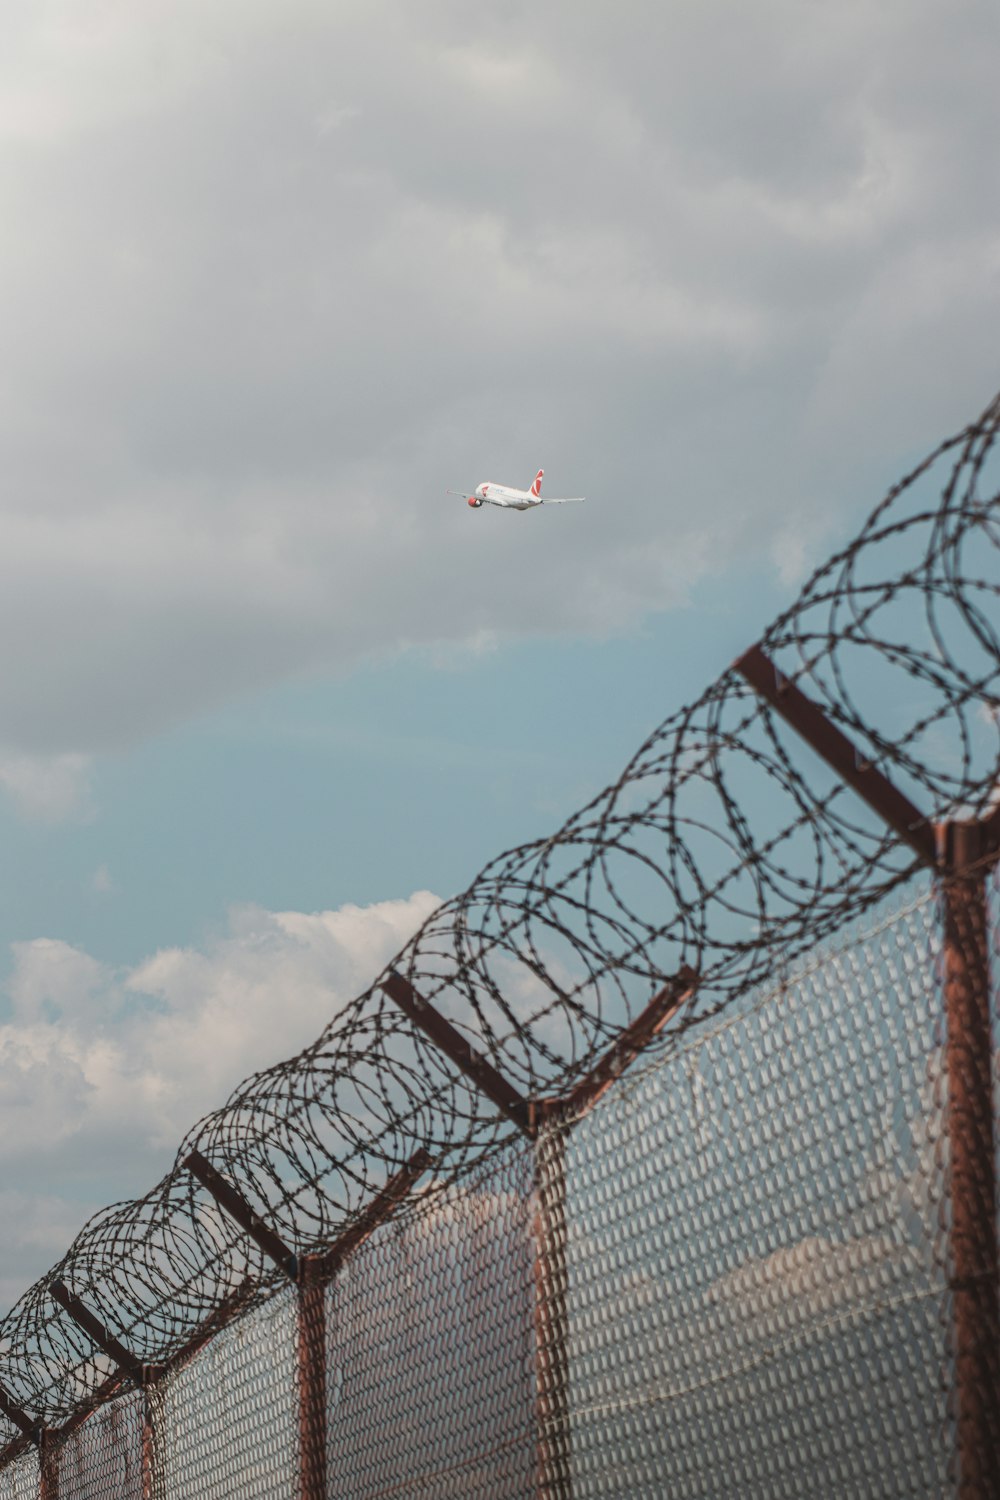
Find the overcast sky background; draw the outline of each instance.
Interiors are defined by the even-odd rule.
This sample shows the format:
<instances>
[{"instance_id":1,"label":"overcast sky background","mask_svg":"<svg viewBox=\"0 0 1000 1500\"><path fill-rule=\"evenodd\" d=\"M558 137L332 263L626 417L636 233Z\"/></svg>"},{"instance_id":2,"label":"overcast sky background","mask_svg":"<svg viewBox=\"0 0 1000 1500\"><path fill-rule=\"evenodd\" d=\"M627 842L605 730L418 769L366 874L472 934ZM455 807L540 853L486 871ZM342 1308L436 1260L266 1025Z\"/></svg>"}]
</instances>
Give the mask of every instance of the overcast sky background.
<instances>
[{"instance_id":1,"label":"overcast sky background","mask_svg":"<svg viewBox=\"0 0 1000 1500\"><path fill-rule=\"evenodd\" d=\"M640 3L285 0L37 0L0 9L0 838L0 932L5 1008L0 1014L0 1303L46 1269L93 1207L144 1189L167 1167L182 1131L250 1069L299 1049L401 944L427 911L502 847L547 830L612 777L639 738L743 649L914 458L984 407L1000 380L995 338L1000 300L1000 14L990 0ZM525 485L542 465L549 493L588 495L584 507L522 515L471 511L442 492L490 479Z\"/></svg>"}]
</instances>

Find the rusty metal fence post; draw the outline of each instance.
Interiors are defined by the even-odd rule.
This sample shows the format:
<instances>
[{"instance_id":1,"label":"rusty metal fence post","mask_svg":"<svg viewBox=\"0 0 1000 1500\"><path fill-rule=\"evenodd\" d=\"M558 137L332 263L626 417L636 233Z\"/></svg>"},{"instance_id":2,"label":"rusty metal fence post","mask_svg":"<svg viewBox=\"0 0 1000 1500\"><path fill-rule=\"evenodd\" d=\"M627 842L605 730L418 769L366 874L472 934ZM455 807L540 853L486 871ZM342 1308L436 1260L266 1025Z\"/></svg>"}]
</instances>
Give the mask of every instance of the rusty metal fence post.
<instances>
[{"instance_id":1,"label":"rusty metal fence post","mask_svg":"<svg viewBox=\"0 0 1000 1500\"><path fill-rule=\"evenodd\" d=\"M39 1447L39 1467L40 1477L39 1494L40 1500L59 1500L59 1474L57 1434L54 1430L48 1429L42 1432Z\"/></svg>"},{"instance_id":2,"label":"rusty metal fence post","mask_svg":"<svg viewBox=\"0 0 1000 1500\"><path fill-rule=\"evenodd\" d=\"M535 1143L535 1179L536 1209L534 1229L535 1259L536 1414L537 1438L537 1500L571 1500L572 1487L570 1457L568 1310L568 1284L565 1126L557 1114L541 1126Z\"/></svg>"},{"instance_id":3,"label":"rusty metal fence post","mask_svg":"<svg viewBox=\"0 0 1000 1500\"><path fill-rule=\"evenodd\" d=\"M992 1044L987 879L997 853L989 847L988 823L950 823L939 830L946 875L942 877L944 986L951 1204L950 1287L952 1298L959 1500L996 1500L1000 1493L1000 1306L998 1302L997 1188L992 1083Z\"/></svg>"},{"instance_id":4,"label":"rusty metal fence post","mask_svg":"<svg viewBox=\"0 0 1000 1500\"><path fill-rule=\"evenodd\" d=\"M327 1334L325 1302L328 1279L312 1258L305 1258L301 1266L298 1293L298 1371L299 1395L300 1500L327 1500Z\"/></svg>"},{"instance_id":5,"label":"rusty metal fence post","mask_svg":"<svg viewBox=\"0 0 1000 1500\"><path fill-rule=\"evenodd\" d=\"M143 1390L143 1416L141 1440L141 1485L143 1500L153 1500L156 1471L156 1439L153 1406L153 1392L150 1383L145 1383Z\"/></svg>"}]
</instances>

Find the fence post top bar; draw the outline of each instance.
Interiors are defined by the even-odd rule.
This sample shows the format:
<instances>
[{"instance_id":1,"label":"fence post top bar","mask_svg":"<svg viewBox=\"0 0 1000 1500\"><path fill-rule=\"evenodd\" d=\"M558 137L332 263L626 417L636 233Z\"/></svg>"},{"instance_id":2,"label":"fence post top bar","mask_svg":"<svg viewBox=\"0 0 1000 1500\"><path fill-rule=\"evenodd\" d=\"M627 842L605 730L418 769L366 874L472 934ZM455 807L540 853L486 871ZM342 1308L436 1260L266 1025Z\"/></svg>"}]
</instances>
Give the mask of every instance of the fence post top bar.
<instances>
[{"instance_id":1,"label":"fence post top bar","mask_svg":"<svg viewBox=\"0 0 1000 1500\"><path fill-rule=\"evenodd\" d=\"M219 1305L195 1331L188 1340L169 1357L165 1363L145 1367L149 1381L153 1381L183 1366L236 1317L248 1303L252 1294L254 1283L247 1277L235 1291L227 1295Z\"/></svg>"},{"instance_id":2,"label":"fence post top bar","mask_svg":"<svg viewBox=\"0 0 1000 1500\"><path fill-rule=\"evenodd\" d=\"M590 1071L564 1096L535 1101L536 1114L543 1118L578 1114L593 1107L677 1012L693 996L699 981L698 973L685 964L674 976L665 983L633 1021L627 1025Z\"/></svg>"},{"instance_id":3,"label":"fence post top bar","mask_svg":"<svg viewBox=\"0 0 1000 1500\"><path fill-rule=\"evenodd\" d=\"M328 1248L300 1258L300 1282L309 1283L327 1279L336 1273L345 1260L383 1223L393 1214L412 1187L432 1163L433 1155L425 1148L420 1148L400 1170L395 1173L356 1218Z\"/></svg>"},{"instance_id":4,"label":"fence post top bar","mask_svg":"<svg viewBox=\"0 0 1000 1500\"><path fill-rule=\"evenodd\" d=\"M29 1444L39 1447L40 1441L25 1434L21 1434L13 1438L0 1452L0 1472L27 1450Z\"/></svg>"},{"instance_id":5,"label":"fence post top bar","mask_svg":"<svg viewBox=\"0 0 1000 1500\"><path fill-rule=\"evenodd\" d=\"M379 984L383 991L478 1088L520 1129L530 1135L532 1131L531 1114L528 1103L517 1091L469 1041L417 991L410 981L396 970L391 970Z\"/></svg>"},{"instance_id":6,"label":"fence post top bar","mask_svg":"<svg viewBox=\"0 0 1000 1500\"><path fill-rule=\"evenodd\" d=\"M40 1421L35 1421L16 1404L1 1384L0 1387L0 1412L18 1428L24 1436L37 1446L40 1444L43 1425Z\"/></svg>"},{"instance_id":7,"label":"fence post top bar","mask_svg":"<svg viewBox=\"0 0 1000 1500\"><path fill-rule=\"evenodd\" d=\"M222 1208L274 1263L292 1280L296 1279L298 1271L297 1257L253 1209L242 1193L197 1149L192 1149L182 1163L182 1167L190 1171Z\"/></svg>"},{"instance_id":8,"label":"fence post top bar","mask_svg":"<svg viewBox=\"0 0 1000 1500\"><path fill-rule=\"evenodd\" d=\"M783 676L758 643L737 658L733 665L760 697L764 698L795 731L872 809L930 867L937 865L937 848L934 831L925 817L893 783L864 757L814 700L805 695L794 682Z\"/></svg>"},{"instance_id":9,"label":"fence post top bar","mask_svg":"<svg viewBox=\"0 0 1000 1500\"><path fill-rule=\"evenodd\" d=\"M57 1279L49 1284L49 1292L52 1297L87 1334L102 1352L109 1356L131 1378L141 1385L143 1378L143 1364L122 1343L113 1336L79 1298L70 1292L63 1281Z\"/></svg>"}]
</instances>

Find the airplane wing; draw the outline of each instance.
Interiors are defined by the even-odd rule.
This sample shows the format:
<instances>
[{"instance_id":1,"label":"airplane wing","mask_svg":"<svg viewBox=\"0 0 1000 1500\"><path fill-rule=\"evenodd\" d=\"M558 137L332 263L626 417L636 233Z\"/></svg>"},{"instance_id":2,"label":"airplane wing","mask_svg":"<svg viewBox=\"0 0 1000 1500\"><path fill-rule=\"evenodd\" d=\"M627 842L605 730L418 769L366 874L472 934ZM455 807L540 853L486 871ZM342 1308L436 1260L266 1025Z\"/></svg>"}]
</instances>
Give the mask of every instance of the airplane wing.
<instances>
[{"instance_id":1,"label":"airplane wing","mask_svg":"<svg viewBox=\"0 0 1000 1500\"><path fill-rule=\"evenodd\" d=\"M463 492L455 491L451 489L446 489L445 494L458 496L466 500L468 500L475 497Z\"/></svg>"},{"instance_id":2,"label":"airplane wing","mask_svg":"<svg viewBox=\"0 0 1000 1500\"><path fill-rule=\"evenodd\" d=\"M545 505L565 503L583 503L586 497L542 497L540 503Z\"/></svg>"}]
</instances>

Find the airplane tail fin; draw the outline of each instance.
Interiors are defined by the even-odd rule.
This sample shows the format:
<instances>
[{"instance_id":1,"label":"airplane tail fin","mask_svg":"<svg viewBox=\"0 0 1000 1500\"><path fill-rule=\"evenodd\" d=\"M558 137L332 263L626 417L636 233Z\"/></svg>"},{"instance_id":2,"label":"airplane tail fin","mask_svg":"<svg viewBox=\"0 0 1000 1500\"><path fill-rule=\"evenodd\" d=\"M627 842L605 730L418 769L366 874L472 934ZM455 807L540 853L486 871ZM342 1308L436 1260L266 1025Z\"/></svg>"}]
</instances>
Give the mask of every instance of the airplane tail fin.
<instances>
[{"instance_id":1,"label":"airplane tail fin","mask_svg":"<svg viewBox=\"0 0 1000 1500\"><path fill-rule=\"evenodd\" d=\"M540 497L541 483L544 473L544 469L539 469L530 489L530 494L536 498Z\"/></svg>"}]
</instances>

